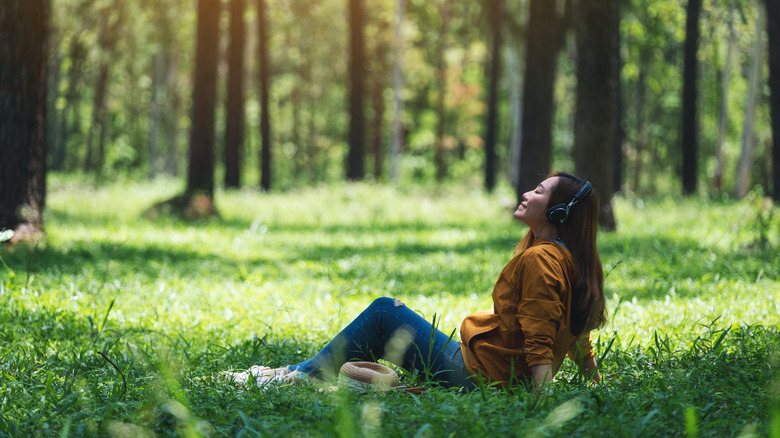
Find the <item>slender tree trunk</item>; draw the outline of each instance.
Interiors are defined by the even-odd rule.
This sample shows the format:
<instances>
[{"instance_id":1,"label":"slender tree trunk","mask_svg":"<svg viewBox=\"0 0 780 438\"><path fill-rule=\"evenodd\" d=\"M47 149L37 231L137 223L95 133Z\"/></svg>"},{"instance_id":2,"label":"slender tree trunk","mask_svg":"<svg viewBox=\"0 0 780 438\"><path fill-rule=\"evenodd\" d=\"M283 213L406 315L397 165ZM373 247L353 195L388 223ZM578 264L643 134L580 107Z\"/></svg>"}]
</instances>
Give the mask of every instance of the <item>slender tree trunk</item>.
<instances>
[{"instance_id":1,"label":"slender tree trunk","mask_svg":"<svg viewBox=\"0 0 780 438\"><path fill-rule=\"evenodd\" d=\"M92 122L87 139L87 149L84 164L84 172L90 172L97 169L98 174L102 171L103 156L102 151L103 147L102 142L105 125L106 102L107 88L109 73L109 66L107 62L103 62L100 66L94 95L93 106ZM93 159L94 147L94 140L96 134L99 142L98 148L97 160Z\"/></svg>"},{"instance_id":2,"label":"slender tree trunk","mask_svg":"<svg viewBox=\"0 0 780 438\"><path fill-rule=\"evenodd\" d=\"M646 81L646 69L640 67L636 85L637 98L634 107L635 111L636 127L635 155L634 164L634 172L632 184L632 189L635 193L639 190L639 186L643 169L643 157L644 153L647 148L648 136L646 129L646 117L645 113L646 107L646 92L647 88Z\"/></svg>"},{"instance_id":3,"label":"slender tree trunk","mask_svg":"<svg viewBox=\"0 0 780 438\"><path fill-rule=\"evenodd\" d=\"M389 49L385 43L380 41L377 46L375 52L375 64L376 68L373 73L372 90L372 102L373 116L372 137L371 142L374 161L373 171L375 180L379 180L383 177L384 163L384 139L383 130L386 106L385 104L384 93L386 86L385 73L388 67L385 61Z\"/></svg>"},{"instance_id":4,"label":"slender tree trunk","mask_svg":"<svg viewBox=\"0 0 780 438\"><path fill-rule=\"evenodd\" d=\"M721 191L722 183L724 164L724 154L723 152L725 140L727 124L728 95L731 72L731 66L735 49L735 33L733 19L733 13L736 6L736 0L731 0L728 12L728 23L729 33L727 43L727 52L721 80L721 99L719 111L718 138L716 148L716 166L714 178L714 187L716 191Z\"/></svg>"},{"instance_id":5,"label":"slender tree trunk","mask_svg":"<svg viewBox=\"0 0 780 438\"><path fill-rule=\"evenodd\" d=\"M193 94L192 121L190 137L189 163L185 198L203 195L213 200L214 186L214 172L215 164L214 155L215 133L216 82L218 59L219 21L221 9L220 0L198 0L197 19L197 34Z\"/></svg>"},{"instance_id":6,"label":"slender tree trunk","mask_svg":"<svg viewBox=\"0 0 780 438\"><path fill-rule=\"evenodd\" d=\"M583 178L590 180L601 195L601 204L599 223L605 230L612 231L616 227L611 202L611 196L613 192L613 145L615 129L615 111L617 104L617 86L615 48L617 42L616 27L614 21L618 19L616 0L575 0L574 17L577 51L576 63L577 91L574 134L575 138L574 156L576 173Z\"/></svg>"},{"instance_id":7,"label":"slender tree trunk","mask_svg":"<svg viewBox=\"0 0 780 438\"><path fill-rule=\"evenodd\" d=\"M753 153L755 145L755 137L754 126L759 84L761 77L762 66L761 59L763 52L763 42L764 16L763 11L759 11L756 20L756 30L749 76L749 87L745 107L745 115L742 136L742 145L737 174L736 194L738 198L744 197L750 189L753 163Z\"/></svg>"},{"instance_id":8,"label":"slender tree trunk","mask_svg":"<svg viewBox=\"0 0 780 438\"><path fill-rule=\"evenodd\" d=\"M52 168L56 170L62 170L67 168L66 163L66 152L71 131L76 129L80 125L78 108L79 106L79 82L82 76L82 69L84 61L86 57L86 49L80 40L79 33L71 37L71 42L68 57L70 60L70 64L67 77L67 91L65 94L65 104L59 121L60 123L59 134L55 140L55 148L52 155Z\"/></svg>"},{"instance_id":9,"label":"slender tree trunk","mask_svg":"<svg viewBox=\"0 0 780 438\"><path fill-rule=\"evenodd\" d=\"M512 127L510 132L509 147L509 161L507 170L510 176L510 180L512 187L518 187L519 183L519 172L522 132L522 110L521 93L523 81L520 69L520 55L511 45L507 54L507 69L510 80L509 91L509 101L511 105L511 113Z\"/></svg>"},{"instance_id":10,"label":"slender tree trunk","mask_svg":"<svg viewBox=\"0 0 780 438\"><path fill-rule=\"evenodd\" d=\"M166 49L166 80L165 88L167 91L167 104L170 110L166 112L163 118L165 134L166 157L165 160L165 172L173 176L178 176L180 171L180 157L179 153L180 133L180 125L179 121L182 117L184 111L183 104L182 93L177 80L177 74L178 56L176 47L171 46Z\"/></svg>"},{"instance_id":11,"label":"slender tree trunk","mask_svg":"<svg viewBox=\"0 0 780 438\"><path fill-rule=\"evenodd\" d=\"M485 148L485 187L488 192L492 192L495 186L496 169L498 158L496 150L498 123L498 85L500 77L500 65L502 41L501 35L503 4L502 0L491 0L488 4L490 9L490 25L493 30L491 52L491 62L488 76L488 107L486 123Z\"/></svg>"},{"instance_id":12,"label":"slender tree trunk","mask_svg":"<svg viewBox=\"0 0 780 438\"><path fill-rule=\"evenodd\" d=\"M698 136L697 89L698 65L697 56L699 40L699 18L702 7L702 0L688 0L686 24L686 36L684 46L683 84L682 99L682 134L681 138L682 158L682 182L683 194L689 195L695 192L697 187L698 159Z\"/></svg>"},{"instance_id":13,"label":"slender tree trunk","mask_svg":"<svg viewBox=\"0 0 780 438\"><path fill-rule=\"evenodd\" d=\"M553 0L530 0L528 26L527 31L522 120L522 134L518 181L516 192L519 200L523 193L533 187L546 175L550 172L552 157L552 126L554 111L554 86L556 77L559 29L559 21L557 13L557 2Z\"/></svg>"},{"instance_id":14,"label":"slender tree trunk","mask_svg":"<svg viewBox=\"0 0 780 438\"><path fill-rule=\"evenodd\" d=\"M436 74L439 90L436 107L437 121L436 140L434 162L436 170L436 180L441 181L447 176L447 165L445 153L444 136L446 121L445 107L444 104L447 90L446 71L446 61L444 58L444 53L446 49L446 37L449 24L451 9L451 0L443 0L439 10L441 20L437 43L437 61Z\"/></svg>"},{"instance_id":15,"label":"slender tree trunk","mask_svg":"<svg viewBox=\"0 0 780 438\"><path fill-rule=\"evenodd\" d=\"M394 37L394 55L393 78L393 142L393 155L391 173L391 178L394 182L398 183L400 179L400 158L403 146L403 123L402 119L403 105L402 91L404 85L402 56L403 52L403 25L405 13L405 0L396 0L395 13L396 19Z\"/></svg>"},{"instance_id":16,"label":"slender tree trunk","mask_svg":"<svg viewBox=\"0 0 780 438\"><path fill-rule=\"evenodd\" d=\"M773 146L772 151L772 175L773 185L772 196L775 202L780 203L780 3L776 0L766 0L768 47L769 79L770 97L771 125Z\"/></svg>"},{"instance_id":17,"label":"slender tree trunk","mask_svg":"<svg viewBox=\"0 0 780 438\"><path fill-rule=\"evenodd\" d=\"M4 0L3 9L0 13L0 103L0 229L10 229L16 231L12 241L32 239L42 233L46 191L45 138L47 62L47 52L50 11L49 0Z\"/></svg>"},{"instance_id":18,"label":"slender tree trunk","mask_svg":"<svg viewBox=\"0 0 780 438\"><path fill-rule=\"evenodd\" d=\"M364 51L364 23L363 0L348 0L350 32L349 45L350 49L349 74L350 79L349 100L349 108L350 120L349 127L347 165L346 176L348 180L362 180L365 173L365 149L364 145L365 133L365 117L363 107L364 77L365 62Z\"/></svg>"},{"instance_id":19,"label":"slender tree trunk","mask_svg":"<svg viewBox=\"0 0 780 438\"><path fill-rule=\"evenodd\" d=\"M623 82L621 73L622 69L620 21L623 0L615 0L615 18L612 23L615 42L612 55L614 60L615 99L614 112L615 127L613 143L613 169L612 195L616 192L621 190L623 185L624 173L624 157L623 144L625 136L625 131L623 125L623 113L625 109L623 102Z\"/></svg>"},{"instance_id":20,"label":"slender tree trunk","mask_svg":"<svg viewBox=\"0 0 780 438\"><path fill-rule=\"evenodd\" d=\"M266 15L266 0L258 0L257 7L258 54L260 66L259 71L260 105L260 131L261 141L260 154L261 174L260 187L263 191L271 188L272 181L271 168L272 170L271 137L271 130L269 109L270 87L269 82L271 66L269 62L268 43L268 21Z\"/></svg>"},{"instance_id":21,"label":"slender tree trunk","mask_svg":"<svg viewBox=\"0 0 780 438\"><path fill-rule=\"evenodd\" d=\"M244 99L244 52L246 37L246 27L244 19L244 12L246 8L246 0L230 0L230 42L228 48L228 75L226 111L226 122L224 142L225 187L238 187L240 183L240 166L243 149L245 124Z\"/></svg>"},{"instance_id":22,"label":"slender tree trunk","mask_svg":"<svg viewBox=\"0 0 780 438\"><path fill-rule=\"evenodd\" d=\"M152 96L151 100L152 106L151 111L149 135L149 179L154 179L157 174L158 154L158 143L160 120L160 95L159 90L162 85L164 72L164 52L161 48L154 56L153 62L154 64L154 75L152 85Z\"/></svg>"}]
</instances>

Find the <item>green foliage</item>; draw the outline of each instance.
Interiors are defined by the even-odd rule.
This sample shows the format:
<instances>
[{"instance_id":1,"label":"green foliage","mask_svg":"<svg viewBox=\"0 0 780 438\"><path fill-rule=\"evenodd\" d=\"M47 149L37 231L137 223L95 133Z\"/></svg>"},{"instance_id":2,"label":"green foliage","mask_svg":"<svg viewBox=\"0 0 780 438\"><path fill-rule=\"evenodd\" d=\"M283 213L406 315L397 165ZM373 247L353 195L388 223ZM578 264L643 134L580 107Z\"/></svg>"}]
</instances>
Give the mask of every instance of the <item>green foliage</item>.
<instances>
[{"instance_id":1,"label":"green foliage","mask_svg":"<svg viewBox=\"0 0 780 438\"><path fill-rule=\"evenodd\" d=\"M780 254L777 234L768 233L766 246L755 245L755 200L616 198L615 205L620 231L600 237L611 323L594 338L604 384L591 387L568 360L547 394L487 387L468 395L431 386L420 396L402 393L354 395L303 386L240 390L213 377L220 371L258 364L282 365L308 358L378 295L397 297L450 333L471 312L489 307L493 282L525 229L511 219L512 193L504 186L491 196L465 186L447 186L428 193L412 186L397 188L368 184L330 185L285 193L221 192L215 197L223 219L195 223L141 215L148 207L181 191L179 183L162 179L151 183L120 182L100 187L56 175L52 179L46 219L48 238L36 246L3 247L0 256L0 400L0 436L514 436L732 436L737 435L778 436L780 368Z\"/></svg>"}]
</instances>

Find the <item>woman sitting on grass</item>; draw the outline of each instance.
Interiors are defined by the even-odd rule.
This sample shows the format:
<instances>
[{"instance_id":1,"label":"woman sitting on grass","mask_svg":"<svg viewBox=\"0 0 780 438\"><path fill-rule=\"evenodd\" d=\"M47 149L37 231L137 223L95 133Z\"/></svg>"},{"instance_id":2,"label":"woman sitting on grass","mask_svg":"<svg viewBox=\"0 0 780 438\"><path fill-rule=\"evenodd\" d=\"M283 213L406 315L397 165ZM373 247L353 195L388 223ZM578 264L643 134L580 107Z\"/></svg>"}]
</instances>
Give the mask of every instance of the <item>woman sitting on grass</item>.
<instances>
[{"instance_id":1,"label":"woman sitting on grass","mask_svg":"<svg viewBox=\"0 0 780 438\"><path fill-rule=\"evenodd\" d=\"M245 381L250 377L257 378L258 385L309 377L319 379L336 376L342 364L349 360L369 360L383 358L409 370L415 369L431 375L445 387L474 388L479 378L508 385L524 384L538 388L552 379L567 355L579 365L584 374L597 383L601 380L590 342L590 332L606 323L602 267L596 245L599 200L590 183L559 171L541 182L535 189L524 194L514 217L531 228L516 247L514 256L500 274L493 290L493 309L472 314L463 321L461 328L461 343L456 342L398 300L387 298L377 299L310 360L281 368L255 367L244 373L231 374L236 381Z\"/></svg>"}]
</instances>

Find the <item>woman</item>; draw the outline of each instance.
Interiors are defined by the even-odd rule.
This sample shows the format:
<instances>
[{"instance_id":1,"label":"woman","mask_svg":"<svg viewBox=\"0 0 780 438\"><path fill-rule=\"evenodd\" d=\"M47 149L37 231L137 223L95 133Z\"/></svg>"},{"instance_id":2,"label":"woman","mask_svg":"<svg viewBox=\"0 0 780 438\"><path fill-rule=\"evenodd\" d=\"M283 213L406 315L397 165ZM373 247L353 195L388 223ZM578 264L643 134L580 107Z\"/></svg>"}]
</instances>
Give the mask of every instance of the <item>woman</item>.
<instances>
[{"instance_id":1,"label":"woman","mask_svg":"<svg viewBox=\"0 0 780 438\"><path fill-rule=\"evenodd\" d=\"M606 323L602 268L596 244L599 201L589 182L584 182L569 174L558 172L541 182L535 189L524 194L513 217L529 226L529 231L517 246L513 259L504 267L493 290L493 309L468 316L461 325L461 343L456 342L398 300L387 298L377 299L315 356L303 362L281 368L254 367L246 373L232 374L236 381L256 376L258 385L273 381L287 381L302 377L324 378L336 376L340 367L346 360L372 360L384 358L409 370L414 369L430 374L445 387L464 387L472 389L479 378L510 385L521 382L538 388L551 380L567 354L596 383L600 378L588 333Z\"/></svg>"}]
</instances>

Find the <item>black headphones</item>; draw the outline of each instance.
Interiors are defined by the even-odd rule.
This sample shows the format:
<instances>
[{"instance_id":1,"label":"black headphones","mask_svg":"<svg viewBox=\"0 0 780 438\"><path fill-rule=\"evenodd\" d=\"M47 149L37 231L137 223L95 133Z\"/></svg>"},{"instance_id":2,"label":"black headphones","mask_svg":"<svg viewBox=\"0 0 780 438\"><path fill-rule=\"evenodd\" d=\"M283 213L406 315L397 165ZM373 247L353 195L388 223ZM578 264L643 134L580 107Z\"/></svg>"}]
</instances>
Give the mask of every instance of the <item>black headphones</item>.
<instances>
[{"instance_id":1,"label":"black headphones","mask_svg":"<svg viewBox=\"0 0 780 438\"><path fill-rule=\"evenodd\" d=\"M563 224L568 218L570 208L576 204L591 192L592 186L590 182L587 180L575 195L573 199L567 204L558 204L551 207L546 210L546 216L549 222L556 224Z\"/></svg>"}]
</instances>

